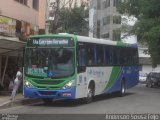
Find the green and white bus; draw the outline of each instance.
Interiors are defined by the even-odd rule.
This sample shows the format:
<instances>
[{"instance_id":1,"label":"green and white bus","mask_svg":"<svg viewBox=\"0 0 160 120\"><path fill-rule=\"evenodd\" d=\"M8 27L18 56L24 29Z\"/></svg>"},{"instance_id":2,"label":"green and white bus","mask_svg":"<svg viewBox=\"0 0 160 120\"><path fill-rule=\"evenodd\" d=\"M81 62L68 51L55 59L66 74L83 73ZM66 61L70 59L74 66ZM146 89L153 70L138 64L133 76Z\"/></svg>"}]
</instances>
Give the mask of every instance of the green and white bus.
<instances>
[{"instance_id":1,"label":"green and white bus","mask_svg":"<svg viewBox=\"0 0 160 120\"><path fill-rule=\"evenodd\" d=\"M37 35L29 37L27 44L25 48L24 59L24 96L30 98L42 98L46 102L50 102L54 99L74 99L83 98L88 103L92 101L93 96L104 94L108 93L117 92L122 96L125 94L125 90L134 86L138 83L139 72L138 61L138 50L136 44L129 44L121 42L92 38L69 34L54 34L52 35Z\"/></svg>"}]
</instances>

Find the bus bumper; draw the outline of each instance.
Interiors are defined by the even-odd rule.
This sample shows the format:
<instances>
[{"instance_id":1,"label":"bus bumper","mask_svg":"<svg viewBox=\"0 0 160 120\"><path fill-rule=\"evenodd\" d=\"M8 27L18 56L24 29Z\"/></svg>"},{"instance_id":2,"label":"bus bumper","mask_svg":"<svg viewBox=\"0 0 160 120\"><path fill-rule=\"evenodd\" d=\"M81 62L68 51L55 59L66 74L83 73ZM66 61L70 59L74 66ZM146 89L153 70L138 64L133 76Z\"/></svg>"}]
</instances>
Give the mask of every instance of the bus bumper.
<instances>
[{"instance_id":1,"label":"bus bumper","mask_svg":"<svg viewBox=\"0 0 160 120\"><path fill-rule=\"evenodd\" d=\"M46 98L61 99L75 99L75 95L76 87L73 87L69 89L63 90L42 90L34 88L34 89L29 88L25 87L24 88L24 97L31 98Z\"/></svg>"}]
</instances>

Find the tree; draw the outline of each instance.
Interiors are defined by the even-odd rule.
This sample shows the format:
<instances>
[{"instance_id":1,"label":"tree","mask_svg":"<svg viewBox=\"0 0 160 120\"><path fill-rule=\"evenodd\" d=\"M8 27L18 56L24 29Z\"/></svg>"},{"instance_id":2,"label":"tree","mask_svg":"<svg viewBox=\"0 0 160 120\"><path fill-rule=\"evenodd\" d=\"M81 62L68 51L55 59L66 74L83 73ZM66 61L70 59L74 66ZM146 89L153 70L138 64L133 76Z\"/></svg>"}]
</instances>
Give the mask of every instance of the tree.
<instances>
[{"instance_id":1,"label":"tree","mask_svg":"<svg viewBox=\"0 0 160 120\"><path fill-rule=\"evenodd\" d=\"M79 6L76 5L72 8L71 9L64 7L59 10L59 14L57 26L57 30L56 30L53 31L60 32L64 32L68 33L73 34L75 33L80 35L87 36L88 34L88 21L85 19L89 17L88 9L86 9L86 6L82 4L83 5ZM55 27L51 27L53 28L55 29ZM54 25L53 23L52 25Z\"/></svg>"},{"instance_id":2,"label":"tree","mask_svg":"<svg viewBox=\"0 0 160 120\"><path fill-rule=\"evenodd\" d=\"M138 19L136 23L131 31L132 33L137 35L138 37L138 41L142 43L147 43L149 49L148 50L152 58L152 62L154 67L158 64L160 63L160 11L160 4L159 0L122 0L119 5L118 10L121 14L128 14L129 16L133 15Z\"/></svg>"}]
</instances>

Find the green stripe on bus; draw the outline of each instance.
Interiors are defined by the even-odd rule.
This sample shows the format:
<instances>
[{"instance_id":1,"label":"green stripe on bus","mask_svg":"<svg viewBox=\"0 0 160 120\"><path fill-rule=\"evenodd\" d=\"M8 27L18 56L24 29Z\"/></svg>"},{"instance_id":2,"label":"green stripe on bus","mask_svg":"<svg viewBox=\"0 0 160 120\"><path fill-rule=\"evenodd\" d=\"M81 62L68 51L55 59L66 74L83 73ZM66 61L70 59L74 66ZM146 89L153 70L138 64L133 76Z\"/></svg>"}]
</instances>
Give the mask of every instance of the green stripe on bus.
<instances>
[{"instance_id":1,"label":"green stripe on bus","mask_svg":"<svg viewBox=\"0 0 160 120\"><path fill-rule=\"evenodd\" d=\"M126 47L130 45L128 43L124 43L119 41L117 42L117 46L120 46L125 47L126 45Z\"/></svg>"},{"instance_id":2,"label":"green stripe on bus","mask_svg":"<svg viewBox=\"0 0 160 120\"><path fill-rule=\"evenodd\" d=\"M113 67L109 81L107 84L105 89L107 89L111 88L117 79L119 75L119 74L121 71L121 67Z\"/></svg>"}]
</instances>

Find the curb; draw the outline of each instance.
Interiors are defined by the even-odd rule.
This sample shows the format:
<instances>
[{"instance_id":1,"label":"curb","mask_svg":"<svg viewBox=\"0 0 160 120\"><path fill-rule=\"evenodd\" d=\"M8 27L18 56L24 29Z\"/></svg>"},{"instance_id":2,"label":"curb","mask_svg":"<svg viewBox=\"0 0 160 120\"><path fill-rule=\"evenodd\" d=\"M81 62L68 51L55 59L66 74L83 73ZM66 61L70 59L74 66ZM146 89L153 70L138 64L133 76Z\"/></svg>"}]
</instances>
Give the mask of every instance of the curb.
<instances>
[{"instance_id":1,"label":"curb","mask_svg":"<svg viewBox=\"0 0 160 120\"><path fill-rule=\"evenodd\" d=\"M25 98L21 98L23 99L19 99L14 101L10 101L10 100L5 102L2 104L0 104L0 109L4 109L13 107L21 105L25 105L37 103L43 101L41 99L35 98L34 99L32 98L33 99L29 98L31 99Z\"/></svg>"}]
</instances>

